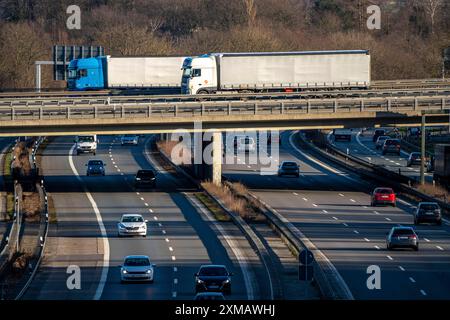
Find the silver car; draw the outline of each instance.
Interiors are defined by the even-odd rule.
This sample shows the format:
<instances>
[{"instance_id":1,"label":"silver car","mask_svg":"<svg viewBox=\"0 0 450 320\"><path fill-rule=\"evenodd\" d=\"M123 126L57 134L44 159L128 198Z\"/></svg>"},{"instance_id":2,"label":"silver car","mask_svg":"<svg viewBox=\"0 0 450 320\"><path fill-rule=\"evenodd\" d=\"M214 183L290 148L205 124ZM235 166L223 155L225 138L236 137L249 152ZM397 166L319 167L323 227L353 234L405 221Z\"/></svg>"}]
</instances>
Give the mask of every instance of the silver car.
<instances>
[{"instance_id":1,"label":"silver car","mask_svg":"<svg viewBox=\"0 0 450 320\"><path fill-rule=\"evenodd\" d=\"M143 219L142 215L136 214L123 214L120 221L118 224L118 237L139 235L140 236L146 237L147 233L147 222L149 221Z\"/></svg>"},{"instance_id":2,"label":"silver car","mask_svg":"<svg viewBox=\"0 0 450 320\"><path fill-rule=\"evenodd\" d=\"M120 267L121 282L134 281L142 281L153 282L155 270L154 269L155 265L151 263L149 256L139 255L132 255L124 258L124 262Z\"/></svg>"},{"instance_id":3,"label":"silver car","mask_svg":"<svg viewBox=\"0 0 450 320\"><path fill-rule=\"evenodd\" d=\"M391 137L387 136L382 136L378 137L375 143L376 150L377 149L381 149L381 148L383 145L385 140L389 139Z\"/></svg>"},{"instance_id":4,"label":"silver car","mask_svg":"<svg viewBox=\"0 0 450 320\"><path fill-rule=\"evenodd\" d=\"M419 248L419 241L418 236L412 227L393 227L387 235L386 241L387 249L391 250L395 248L411 248L418 252Z\"/></svg>"},{"instance_id":5,"label":"silver car","mask_svg":"<svg viewBox=\"0 0 450 320\"><path fill-rule=\"evenodd\" d=\"M121 145L138 145L139 140L139 136L137 135L123 135L121 138Z\"/></svg>"}]
</instances>

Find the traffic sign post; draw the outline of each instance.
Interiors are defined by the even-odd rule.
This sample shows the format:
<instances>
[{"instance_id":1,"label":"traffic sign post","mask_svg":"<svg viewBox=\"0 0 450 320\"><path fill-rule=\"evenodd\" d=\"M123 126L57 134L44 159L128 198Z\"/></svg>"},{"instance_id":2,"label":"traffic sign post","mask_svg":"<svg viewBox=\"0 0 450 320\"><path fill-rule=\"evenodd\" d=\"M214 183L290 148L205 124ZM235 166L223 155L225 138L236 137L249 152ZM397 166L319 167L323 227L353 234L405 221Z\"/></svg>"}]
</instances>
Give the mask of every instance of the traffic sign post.
<instances>
[{"instance_id":1,"label":"traffic sign post","mask_svg":"<svg viewBox=\"0 0 450 320\"><path fill-rule=\"evenodd\" d=\"M299 268L298 266L299 274L299 280L302 281L306 281L308 282L313 280L314 274L313 263L315 259L313 253L309 250L305 249L300 252L298 259L299 259ZM308 287L309 283L305 283L305 299L307 299L308 295Z\"/></svg>"}]
</instances>

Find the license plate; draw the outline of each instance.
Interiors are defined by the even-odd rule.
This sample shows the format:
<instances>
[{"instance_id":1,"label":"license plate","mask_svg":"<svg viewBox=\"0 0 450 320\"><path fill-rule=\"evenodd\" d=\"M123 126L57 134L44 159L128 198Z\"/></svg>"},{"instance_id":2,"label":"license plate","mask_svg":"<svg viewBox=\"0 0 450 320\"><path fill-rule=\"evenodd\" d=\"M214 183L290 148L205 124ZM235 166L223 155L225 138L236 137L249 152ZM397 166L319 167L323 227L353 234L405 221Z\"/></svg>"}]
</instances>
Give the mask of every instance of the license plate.
<instances>
[{"instance_id":1,"label":"license plate","mask_svg":"<svg viewBox=\"0 0 450 320\"><path fill-rule=\"evenodd\" d=\"M407 237L399 237L400 240L406 240L409 238Z\"/></svg>"},{"instance_id":2,"label":"license plate","mask_svg":"<svg viewBox=\"0 0 450 320\"><path fill-rule=\"evenodd\" d=\"M434 215L434 212L426 212L426 215Z\"/></svg>"},{"instance_id":3,"label":"license plate","mask_svg":"<svg viewBox=\"0 0 450 320\"><path fill-rule=\"evenodd\" d=\"M216 285L211 285L210 288L213 289L217 289L220 287Z\"/></svg>"},{"instance_id":4,"label":"license plate","mask_svg":"<svg viewBox=\"0 0 450 320\"><path fill-rule=\"evenodd\" d=\"M390 197L386 196L382 196L383 199L388 199Z\"/></svg>"}]
</instances>

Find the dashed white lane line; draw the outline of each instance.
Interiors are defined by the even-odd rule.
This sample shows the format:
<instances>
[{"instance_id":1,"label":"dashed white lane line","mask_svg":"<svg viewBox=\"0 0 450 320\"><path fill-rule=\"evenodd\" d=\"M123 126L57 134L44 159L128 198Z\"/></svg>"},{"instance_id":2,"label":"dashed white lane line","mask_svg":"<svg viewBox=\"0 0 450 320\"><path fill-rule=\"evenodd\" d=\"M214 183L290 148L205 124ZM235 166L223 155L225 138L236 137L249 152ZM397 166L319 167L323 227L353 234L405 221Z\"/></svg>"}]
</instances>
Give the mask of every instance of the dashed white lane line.
<instances>
[{"instance_id":1,"label":"dashed white lane line","mask_svg":"<svg viewBox=\"0 0 450 320\"><path fill-rule=\"evenodd\" d=\"M354 199L350 199L351 202L355 203L356 201Z\"/></svg>"},{"instance_id":2,"label":"dashed white lane line","mask_svg":"<svg viewBox=\"0 0 450 320\"><path fill-rule=\"evenodd\" d=\"M157 220L159 219L155 216L153 217L156 222Z\"/></svg>"},{"instance_id":3,"label":"dashed white lane line","mask_svg":"<svg viewBox=\"0 0 450 320\"><path fill-rule=\"evenodd\" d=\"M356 234L359 234L359 231L356 230L352 231Z\"/></svg>"},{"instance_id":4,"label":"dashed white lane line","mask_svg":"<svg viewBox=\"0 0 450 320\"><path fill-rule=\"evenodd\" d=\"M427 294L424 290L420 290L420 291L423 296L427 296Z\"/></svg>"},{"instance_id":5,"label":"dashed white lane line","mask_svg":"<svg viewBox=\"0 0 450 320\"><path fill-rule=\"evenodd\" d=\"M174 284L178 284L178 279L176 278L174 278L173 281Z\"/></svg>"},{"instance_id":6,"label":"dashed white lane line","mask_svg":"<svg viewBox=\"0 0 450 320\"><path fill-rule=\"evenodd\" d=\"M399 266L399 268L401 271L405 271L405 269L401 266Z\"/></svg>"},{"instance_id":7,"label":"dashed white lane line","mask_svg":"<svg viewBox=\"0 0 450 320\"><path fill-rule=\"evenodd\" d=\"M318 207L318 205L316 204L312 204L313 207Z\"/></svg>"},{"instance_id":8,"label":"dashed white lane line","mask_svg":"<svg viewBox=\"0 0 450 320\"><path fill-rule=\"evenodd\" d=\"M141 196L140 200L144 201L146 200L142 197Z\"/></svg>"},{"instance_id":9,"label":"dashed white lane line","mask_svg":"<svg viewBox=\"0 0 450 320\"><path fill-rule=\"evenodd\" d=\"M344 194L340 193L339 192L339 196L344 197Z\"/></svg>"},{"instance_id":10,"label":"dashed white lane line","mask_svg":"<svg viewBox=\"0 0 450 320\"><path fill-rule=\"evenodd\" d=\"M340 220L338 218L333 216L332 218L335 220Z\"/></svg>"},{"instance_id":11,"label":"dashed white lane line","mask_svg":"<svg viewBox=\"0 0 450 320\"><path fill-rule=\"evenodd\" d=\"M171 257L172 261L175 261L177 259L175 258L177 257L173 256Z\"/></svg>"},{"instance_id":12,"label":"dashed white lane line","mask_svg":"<svg viewBox=\"0 0 450 320\"><path fill-rule=\"evenodd\" d=\"M380 214L378 211L374 211L375 214L378 215Z\"/></svg>"},{"instance_id":13,"label":"dashed white lane line","mask_svg":"<svg viewBox=\"0 0 450 320\"><path fill-rule=\"evenodd\" d=\"M139 192L135 192L137 193L135 194L139 196L141 194Z\"/></svg>"},{"instance_id":14,"label":"dashed white lane line","mask_svg":"<svg viewBox=\"0 0 450 320\"><path fill-rule=\"evenodd\" d=\"M395 260L389 255L386 256L389 260L393 261L391 260Z\"/></svg>"},{"instance_id":15,"label":"dashed white lane line","mask_svg":"<svg viewBox=\"0 0 450 320\"><path fill-rule=\"evenodd\" d=\"M151 209L149 209L149 212L151 213L155 212Z\"/></svg>"},{"instance_id":16,"label":"dashed white lane line","mask_svg":"<svg viewBox=\"0 0 450 320\"><path fill-rule=\"evenodd\" d=\"M169 251L173 252L173 250L174 252L173 247L169 247Z\"/></svg>"},{"instance_id":17,"label":"dashed white lane line","mask_svg":"<svg viewBox=\"0 0 450 320\"><path fill-rule=\"evenodd\" d=\"M442 251L444 251L444 249L442 247L438 246L436 246L436 248Z\"/></svg>"},{"instance_id":18,"label":"dashed white lane line","mask_svg":"<svg viewBox=\"0 0 450 320\"><path fill-rule=\"evenodd\" d=\"M308 201L308 199L306 198L301 198L305 201Z\"/></svg>"},{"instance_id":19,"label":"dashed white lane line","mask_svg":"<svg viewBox=\"0 0 450 320\"><path fill-rule=\"evenodd\" d=\"M177 292L172 292L172 298L176 298L177 296Z\"/></svg>"},{"instance_id":20,"label":"dashed white lane line","mask_svg":"<svg viewBox=\"0 0 450 320\"><path fill-rule=\"evenodd\" d=\"M110 250L108 238L105 226L104 225L101 214L95 201L93 197L84 184L83 185L84 191L95 213L96 219L100 229L101 235L103 242L103 264L100 279L93 299L98 300L101 298L107 279L109 268ZM73 159L73 153L75 149L76 145L75 143L69 151L69 164L73 173L80 182L83 182L74 164Z\"/></svg>"},{"instance_id":21,"label":"dashed white lane line","mask_svg":"<svg viewBox=\"0 0 450 320\"><path fill-rule=\"evenodd\" d=\"M157 226L162 227L162 224L160 223L157 224L159 225Z\"/></svg>"},{"instance_id":22,"label":"dashed white lane line","mask_svg":"<svg viewBox=\"0 0 450 320\"><path fill-rule=\"evenodd\" d=\"M144 203L144 205L148 207L150 205L148 203Z\"/></svg>"},{"instance_id":23,"label":"dashed white lane line","mask_svg":"<svg viewBox=\"0 0 450 320\"><path fill-rule=\"evenodd\" d=\"M348 227L348 224L347 223L343 223L344 226L347 227Z\"/></svg>"},{"instance_id":24,"label":"dashed white lane line","mask_svg":"<svg viewBox=\"0 0 450 320\"><path fill-rule=\"evenodd\" d=\"M178 270L177 266L176 268L175 266L173 269L174 272L177 272Z\"/></svg>"},{"instance_id":25,"label":"dashed white lane line","mask_svg":"<svg viewBox=\"0 0 450 320\"><path fill-rule=\"evenodd\" d=\"M119 168L116 169L118 170L116 171L121 172L121 169Z\"/></svg>"},{"instance_id":26,"label":"dashed white lane line","mask_svg":"<svg viewBox=\"0 0 450 320\"><path fill-rule=\"evenodd\" d=\"M323 213L327 214L329 212L326 210L322 210Z\"/></svg>"},{"instance_id":27,"label":"dashed white lane line","mask_svg":"<svg viewBox=\"0 0 450 320\"><path fill-rule=\"evenodd\" d=\"M165 238L166 243L167 242L170 242L169 238Z\"/></svg>"},{"instance_id":28,"label":"dashed white lane line","mask_svg":"<svg viewBox=\"0 0 450 320\"><path fill-rule=\"evenodd\" d=\"M388 221L393 221L391 219L386 217L385 219Z\"/></svg>"},{"instance_id":29,"label":"dashed white lane line","mask_svg":"<svg viewBox=\"0 0 450 320\"><path fill-rule=\"evenodd\" d=\"M162 232L165 236L166 232L165 229L164 231L163 229Z\"/></svg>"},{"instance_id":30,"label":"dashed white lane line","mask_svg":"<svg viewBox=\"0 0 450 320\"><path fill-rule=\"evenodd\" d=\"M378 250L380 250L380 247L376 245L374 247Z\"/></svg>"},{"instance_id":31,"label":"dashed white lane line","mask_svg":"<svg viewBox=\"0 0 450 320\"><path fill-rule=\"evenodd\" d=\"M293 195L298 196L298 193L294 192L293 191Z\"/></svg>"},{"instance_id":32,"label":"dashed white lane line","mask_svg":"<svg viewBox=\"0 0 450 320\"><path fill-rule=\"evenodd\" d=\"M363 239L367 242L369 242L371 241L367 238L365 238Z\"/></svg>"},{"instance_id":33,"label":"dashed white lane line","mask_svg":"<svg viewBox=\"0 0 450 320\"><path fill-rule=\"evenodd\" d=\"M413 283L416 283L416 280L414 278L410 277L409 276L409 280Z\"/></svg>"},{"instance_id":34,"label":"dashed white lane line","mask_svg":"<svg viewBox=\"0 0 450 320\"><path fill-rule=\"evenodd\" d=\"M431 241L427 238L423 238L426 242L430 242Z\"/></svg>"}]
</instances>

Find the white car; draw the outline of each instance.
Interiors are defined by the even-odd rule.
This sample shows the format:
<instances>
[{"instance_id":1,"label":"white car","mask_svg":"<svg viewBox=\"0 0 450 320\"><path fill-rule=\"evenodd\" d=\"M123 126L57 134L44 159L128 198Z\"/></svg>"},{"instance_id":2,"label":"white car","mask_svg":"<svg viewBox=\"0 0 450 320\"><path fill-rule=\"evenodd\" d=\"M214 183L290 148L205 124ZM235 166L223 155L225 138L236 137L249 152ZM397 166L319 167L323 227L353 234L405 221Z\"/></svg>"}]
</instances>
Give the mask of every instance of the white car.
<instances>
[{"instance_id":1,"label":"white car","mask_svg":"<svg viewBox=\"0 0 450 320\"><path fill-rule=\"evenodd\" d=\"M237 150L239 153L243 153L247 152L252 153L256 152L257 148L254 138L250 137L238 137L237 140Z\"/></svg>"},{"instance_id":2,"label":"white car","mask_svg":"<svg viewBox=\"0 0 450 320\"><path fill-rule=\"evenodd\" d=\"M121 145L138 145L139 140L139 136L137 135L123 135L121 138Z\"/></svg>"},{"instance_id":3,"label":"white car","mask_svg":"<svg viewBox=\"0 0 450 320\"><path fill-rule=\"evenodd\" d=\"M142 215L136 214L124 214L118 224L118 237L125 236L132 236L136 235L146 237L147 233L147 222L149 221L143 219Z\"/></svg>"},{"instance_id":4,"label":"white car","mask_svg":"<svg viewBox=\"0 0 450 320\"><path fill-rule=\"evenodd\" d=\"M124 262L120 267L121 282L134 281L142 281L153 282L155 270L154 269L155 265L151 263L149 256L139 255L132 255L124 258Z\"/></svg>"}]
</instances>

